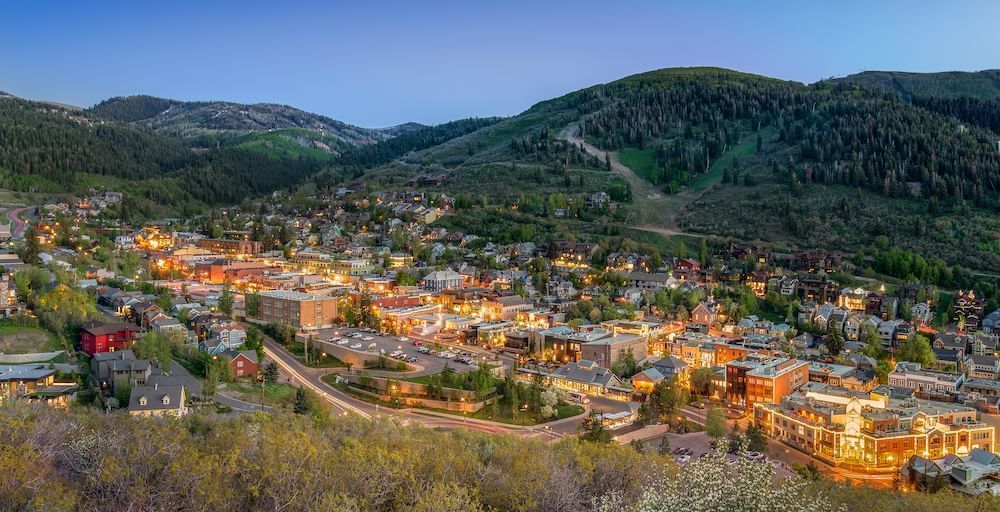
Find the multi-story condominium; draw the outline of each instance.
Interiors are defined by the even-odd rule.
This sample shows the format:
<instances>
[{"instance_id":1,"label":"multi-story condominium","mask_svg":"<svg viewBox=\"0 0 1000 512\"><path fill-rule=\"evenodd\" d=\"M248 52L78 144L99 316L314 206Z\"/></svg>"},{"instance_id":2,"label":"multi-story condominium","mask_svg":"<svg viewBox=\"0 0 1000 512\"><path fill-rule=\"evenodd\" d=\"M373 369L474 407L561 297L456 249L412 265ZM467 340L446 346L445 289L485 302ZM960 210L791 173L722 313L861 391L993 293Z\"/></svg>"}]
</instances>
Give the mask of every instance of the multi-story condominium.
<instances>
[{"instance_id":1,"label":"multi-story condominium","mask_svg":"<svg viewBox=\"0 0 1000 512\"><path fill-rule=\"evenodd\" d=\"M809 364L805 361L787 358L768 356L751 352L745 359L731 361L726 364L726 399L730 404L744 406L748 411L752 411L755 403L777 403L784 397L805 384L809 381Z\"/></svg>"},{"instance_id":2,"label":"multi-story condominium","mask_svg":"<svg viewBox=\"0 0 1000 512\"><path fill-rule=\"evenodd\" d=\"M450 270L442 270L433 272L424 277L421 281L421 288L432 291L440 291L451 288L460 288L464 286L464 279L460 273Z\"/></svg>"},{"instance_id":3,"label":"multi-story condominium","mask_svg":"<svg viewBox=\"0 0 1000 512\"><path fill-rule=\"evenodd\" d=\"M610 331L614 334L633 334L642 336L648 339L662 334L664 329L664 324L660 322L654 322L635 320L608 320L610 321L601 322L600 326Z\"/></svg>"},{"instance_id":4,"label":"multi-story condominium","mask_svg":"<svg viewBox=\"0 0 1000 512\"><path fill-rule=\"evenodd\" d=\"M860 368L853 366L811 361L809 365L809 382L818 382L832 386L841 387L852 390L868 392L874 389L878 384L877 376L874 371L868 368Z\"/></svg>"},{"instance_id":5,"label":"multi-story condominium","mask_svg":"<svg viewBox=\"0 0 1000 512\"><path fill-rule=\"evenodd\" d=\"M333 263L333 272L340 275L349 276L366 276L375 272L376 267L372 260L365 258L354 258L350 259L335 260Z\"/></svg>"},{"instance_id":6,"label":"multi-story condominium","mask_svg":"<svg viewBox=\"0 0 1000 512\"><path fill-rule=\"evenodd\" d=\"M487 300L482 303L481 310L483 319L488 321L499 320L512 320L516 318L519 312L526 311L534 308L534 304L518 295L499 297L494 300Z\"/></svg>"},{"instance_id":7,"label":"multi-story condominium","mask_svg":"<svg viewBox=\"0 0 1000 512\"><path fill-rule=\"evenodd\" d=\"M961 388L965 375L940 372L935 372L921 369L921 364L912 362L898 362L894 370L888 376L888 385L915 389L918 393L931 394L939 394L956 392Z\"/></svg>"},{"instance_id":8,"label":"multi-story condominium","mask_svg":"<svg viewBox=\"0 0 1000 512\"><path fill-rule=\"evenodd\" d=\"M275 323L287 325L301 329L319 329L333 326L337 317L337 298L283 290L271 290L259 293L258 319L268 323Z\"/></svg>"},{"instance_id":9,"label":"multi-story condominium","mask_svg":"<svg viewBox=\"0 0 1000 512\"><path fill-rule=\"evenodd\" d=\"M262 243L258 241L244 240L214 239L202 239L197 242L197 247L220 254L241 255L255 255L261 253L263 249Z\"/></svg>"},{"instance_id":10,"label":"multi-story condominium","mask_svg":"<svg viewBox=\"0 0 1000 512\"><path fill-rule=\"evenodd\" d=\"M604 367L612 367L630 352L636 361L640 361L646 358L647 352L647 339L641 336L632 334L620 334L588 342L581 344L581 356L583 360L593 361Z\"/></svg>"},{"instance_id":11,"label":"multi-story condominium","mask_svg":"<svg viewBox=\"0 0 1000 512\"><path fill-rule=\"evenodd\" d=\"M897 469L913 455L935 458L948 454L967 455L974 449L991 450L994 446L994 428L979 421L976 409L961 405L915 399L892 399L811 382L798 392L785 397L777 404L758 403L754 406L753 421L769 436L833 465L859 465L874 469Z\"/></svg>"}]
</instances>

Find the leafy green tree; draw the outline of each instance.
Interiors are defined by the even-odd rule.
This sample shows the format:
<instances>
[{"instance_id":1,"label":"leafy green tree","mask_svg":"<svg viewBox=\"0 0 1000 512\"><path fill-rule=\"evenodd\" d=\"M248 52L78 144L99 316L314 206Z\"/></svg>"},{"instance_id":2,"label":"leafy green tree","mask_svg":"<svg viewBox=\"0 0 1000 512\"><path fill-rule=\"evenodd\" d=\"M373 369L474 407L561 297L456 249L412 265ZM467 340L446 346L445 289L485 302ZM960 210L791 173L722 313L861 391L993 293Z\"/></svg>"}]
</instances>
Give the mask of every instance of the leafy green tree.
<instances>
[{"instance_id":1,"label":"leafy green tree","mask_svg":"<svg viewBox=\"0 0 1000 512\"><path fill-rule=\"evenodd\" d=\"M727 431L726 418L724 413L721 408L716 407L712 407L708 412L706 416L705 430L708 435L713 438L718 439L726 435Z\"/></svg>"},{"instance_id":2,"label":"leafy green tree","mask_svg":"<svg viewBox=\"0 0 1000 512\"><path fill-rule=\"evenodd\" d=\"M698 395L707 396L710 392L711 384L715 376L715 371L710 368L698 368L691 373L689 379L691 386L691 390Z\"/></svg>"},{"instance_id":3,"label":"leafy green tree","mask_svg":"<svg viewBox=\"0 0 1000 512\"><path fill-rule=\"evenodd\" d=\"M156 332L148 332L136 341L135 350L137 356L143 358L147 359L156 364L161 370L168 371L173 360L173 347L170 342L163 336Z\"/></svg>"},{"instance_id":4,"label":"leafy green tree","mask_svg":"<svg viewBox=\"0 0 1000 512\"><path fill-rule=\"evenodd\" d=\"M604 426L598 414L592 411L585 423L585 431L581 437L583 440L601 444L609 444L612 438L611 434Z\"/></svg>"},{"instance_id":5,"label":"leafy green tree","mask_svg":"<svg viewBox=\"0 0 1000 512\"><path fill-rule=\"evenodd\" d=\"M752 451L765 452L767 451L768 441L762 429L755 424L749 424L745 433L745 437L747 444L747 448Z\"/></svg>"},{"instance_id":6,"label":"leafy green tree","mask_svg":"<svg viewBox=\"0 0 1000 512\"><path fill-rule=\"evenodd\" d=\"M231 289L228 283L224 286L218 301L218 307L221 312L227 315L232 315L234 303L234 297Z\"/></svg>"},{"instance_id":7,"label":"leafy green tree","mask_svg":"<svg viewBox=\"0 0 1000 512\"><path fill-rule=\"evenodd\" d=\"M926 368L936 363L936 357L928 338L918 334L908 341L902 344L896 352L896 359L903 361L910 361L919 363Z\"/></svg>"},{"instance_id":8,"label":"leafy green tree","mask_svg":"<svg viewBox=\"0 0 1000 512\"><path fill-rule=\"evenodd\" d=\"M660 455L669 455L671 446L669 438L667 435L663 435L658 445L657 452Z\"/></svg>"},{"instance_id":9,"label":"leafy green tree","mask_svg":"<svg viewBox=\"0 0 1000 512\"><path fill-rule=\"evenodd\" d=\"M310 410L308 402L308 398L305 389L301 387L296 388L294 407L293 409L296 414L306 414Z\"/></svg>"},{"instance_id":10,"label":"leafy green tree","mask_svg":"<svg viewBox=\"0 0 1000 512\"><path fill-rule=\"evenodd\" d=\"M277 364L273 361L269 361L264 368L264 378L265 382L272 384L277 383L279 377L279 373Z\"/></svg>"}]
</instances>

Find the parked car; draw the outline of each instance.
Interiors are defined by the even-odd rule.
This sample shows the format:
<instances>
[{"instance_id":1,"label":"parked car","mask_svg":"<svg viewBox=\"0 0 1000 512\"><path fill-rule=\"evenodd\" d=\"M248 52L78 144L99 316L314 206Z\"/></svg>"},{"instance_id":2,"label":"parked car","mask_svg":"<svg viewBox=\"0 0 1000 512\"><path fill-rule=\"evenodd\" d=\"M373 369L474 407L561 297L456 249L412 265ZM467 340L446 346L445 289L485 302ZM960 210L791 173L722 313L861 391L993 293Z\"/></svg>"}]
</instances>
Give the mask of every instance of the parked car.
<instances>
[{"instance_id":1,"label":"parked car","mask_svg":"<svg viewBox=\"0 0 1000 512\"><path fill-rule=\"evenodd\" d=\"M691 460L691 459L690 455L685 454L677 458L678 463L686 463Z\"/></svg>"},{"instance_id":2,"label":"parked car","mask_svg":"<svg viewBox=\"0 0 1000 512\"><path fill-rule=\"evenodd\" d=\"M414 363L418 361L420 359L415 356L411 356L406 359L407 362Z\"/></svg>"},{"instance_id":3,"label":"parked car","mask_svg":"<svg viewBox=\"0 0 1000 512\"><path fill-rule=\"evenodd\" d=\"M749 451L744 454L745 458L752 461L759 461L763 460L767 457L762 453L754 451Z\"/></svg>"},{"instance_id":4,"label":"parked car","mask_svg":"<svg viewBox=\"0 0 1000 512\"><path fill-rule=\"evenodd\" d=\"M409 341L409 338L404 336L400 336L398 339L398 341L402 342L406 342Z\"/></svg>"},{"instance_id":5,"label":"parked car","mask_svg":"<svg viewBox=\"0 0 1000 512\"><path fill-rule=\"evenodd\" d=\"M345 345L349 343L350 341L347 339L341 339L335 343L337 343L337 345Z\"/></svg>"},{"instance_id":6,"label":"parked car","mask_svg":"<svg viewBox=\"0 0 1000 512\"><path fill-rule=\"evenodd\" d=\"M355 349L359 349L363 346L362 345L361 343L355 343L350 346L350 348Z\"/></svg>"},{"instance_id":7,"label":"parked car","mask_svg":"<svg viewBox=\"0 0 1000 512\"><path fill-rule=\"evenodd\" d=\"M373 341L374 338L370 336L364 336L362 339L362 341L368 342Z\"/></svg>"}]
</instances>

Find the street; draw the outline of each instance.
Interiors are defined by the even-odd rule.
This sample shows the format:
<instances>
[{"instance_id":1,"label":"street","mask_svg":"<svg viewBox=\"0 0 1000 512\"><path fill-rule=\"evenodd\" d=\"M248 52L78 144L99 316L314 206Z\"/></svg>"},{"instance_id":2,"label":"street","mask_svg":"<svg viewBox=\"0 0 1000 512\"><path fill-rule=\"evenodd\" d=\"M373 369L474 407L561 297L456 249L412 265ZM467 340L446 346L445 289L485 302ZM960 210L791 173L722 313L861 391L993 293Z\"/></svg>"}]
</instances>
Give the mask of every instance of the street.
<instances>
[{"instance_id":1,"label":"street","mask_svg":"<svg viewBox=\"0 0 1000 512\"><path fill-rule=\"evenodd\" d=\"M512 434L524 437L542 437L550 439L557 439L569 433L576 432L585 415L533 427L523 427L476 419L459 417L450 414L414 409L402 409L398 410L380 406L356 399L330 386L321 379L326 370L308 368L266 335L264 339L266 357L276 362L282 372L290 377L292 381L313 391L326 400L334 407L334 414L342 414L353 413L365 418L383 417L397 417L406 422L413 421L426 427L447 430L461 429L474 430L496 434Z\"/></svg>"}]
</instances>

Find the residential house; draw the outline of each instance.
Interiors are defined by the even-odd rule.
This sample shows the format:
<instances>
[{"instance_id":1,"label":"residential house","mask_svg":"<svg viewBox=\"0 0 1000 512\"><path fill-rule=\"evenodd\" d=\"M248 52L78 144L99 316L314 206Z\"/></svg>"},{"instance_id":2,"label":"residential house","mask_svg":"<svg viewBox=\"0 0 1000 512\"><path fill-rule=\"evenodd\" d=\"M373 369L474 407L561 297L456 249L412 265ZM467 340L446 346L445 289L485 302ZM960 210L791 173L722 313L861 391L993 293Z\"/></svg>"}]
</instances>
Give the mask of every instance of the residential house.
<instances>
[{"instance_id":1,"label":"residential house","mask_svg":"<svg viewBox=\"0 0 1000 512\"><path fill-rule=\"evenodd\" d=\"M954 315L953 320L957 322L964 323L965 332L975 332L979 329L979 325L984 313L985 305L985 301L977 296L973 290L960 290L956 296L953 306Z\"/></svg>"},{"instance_id":2,"label":"residential house","mask_svg":"<svg viewBox=\"0 0 1000 512\"><path fill-rule=\"evenodd\" d=\"M957 455L953 453L943 453L941 457L934 459L915 454L907 462L902 472L912 485L932 488L936 487L935 482L941 482L953 490L966 495L975 496L986 494L1000 497L1000 456L986 449L974 448L965 455Z\"/></svg>"},{"instance_id":3,"label":"residential house","mask_svg":"<svg viewBox=\"0 0 1000 512\"><path fill-rule=\"evenodd\" d=\"M18 365L0 365L0 404L53 386L57 370L51 369L47 365L31 364L22 364Z\"/></svg>"},{"instance_id":4,"label":"residential house","mask_svg":"<svg viewBox=\"0 0 1000 512\"><path fill-rule=\"evenodd\" d=\"M972 354L966 357L964 366L966 375L970 377L989 379L996 379L1000 372L1000 358L989 355L978 355Z\"/></svg>"},{"instance_id":5,"label":"residential house","mask_svg":"<svg viewBox=\"0 0 1000 512\"><path fill-rule=\"evenodd\" d=\"M237 378L256 378L260 369L257 352L250 350L243 350L241 351L231 351L222 354L230 359L230 370L232 375Z\"/></svg>"},{"instance_id":6,"label":"residential house","mask_svg":"<svg viewBox=\"0 0 1000 512\"><path fill-rule=\"evenodd\" d=\"M148 360L136 358L132 350L122 350L114 352L94 354L90 362L90 374L97 387L103 391L113 394L116 387L124 385L133 387L145 384L147 379L152 373L152 365Z\"/></svg>"},{"instance_id":7,"label":"residential house","mask_svg":"<svg viewBox=\"0 0 1000 512\"><path fill-rule=\"evenodd\" d=\"M133 345L139 330L135 326L121 323L109 323L93 321L81 326L81 351L91 356L98 353L112 352L129 348Z\"/></svg>"},{"instance_id":8,"label":"residential house","mask_svg":"<svg viewBox=\"0 0 1000 512\"><path fill-rule=\"evenodd\" d=\"M132 388L128 408L129 414L136 416L173 416L178 417L186 415L188 411L185 401L187 397L185 387L181 385L161 385L157 383L151 386L142 385Z\"/></svg>"}]
</instances>

